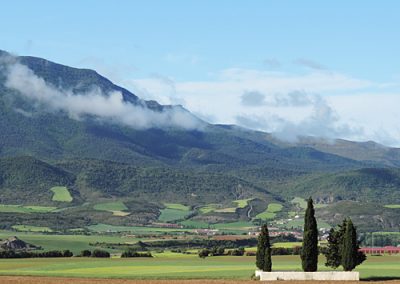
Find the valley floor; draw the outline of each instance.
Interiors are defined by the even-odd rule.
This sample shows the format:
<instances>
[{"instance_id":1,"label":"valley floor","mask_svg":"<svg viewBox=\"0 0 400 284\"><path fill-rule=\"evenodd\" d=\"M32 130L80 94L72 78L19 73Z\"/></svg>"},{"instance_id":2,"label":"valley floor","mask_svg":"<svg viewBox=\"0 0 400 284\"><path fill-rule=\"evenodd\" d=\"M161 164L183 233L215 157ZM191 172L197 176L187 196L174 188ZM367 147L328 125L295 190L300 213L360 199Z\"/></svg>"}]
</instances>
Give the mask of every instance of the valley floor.
<instances>
[{"instance_id":1,"label":"valley floor","mask_svg":"<svg viewBox=\"0 0 400 284\"><path fill-rule=\"evenodd\" d=\"M253 284L257 282L249 280L248 281L244 280L243 281L237 280L144 280L108 279L96 279L74 278L63 278L41 277L30 277L8 276L0 276L0 283L7 284L24 284L28 283L37 284L58 284L62 283L85 284L173 284L171 283L178 284L248 284L252 283ZM388 281L378 281L372 283L376 284L399 284L400 280L392 280ZM279 281L279 284L299 284L310 283L305 281ZM338 284L338 282L330 281L314 281L311 283L320 284L318 283L331 284ZM345 284L355 284L360 282L354 282L350 281Z\"/></svg>"},{"instance_id":2,"label":"valley floor","mask_svg":"<svg viewBox=\"0 0 400 284\"><path fill-rule=\"evenodd\" d=\"M91 280L79 280L83 278L125 279L152 280L200 279L200 282L193 281L193 283L205 283L206 279L232 279L245 281L249 280L255 269L255 258L247 256L240 257L232 256L211 257L202 259L195 255L169 254L161 254L151 258L123 259L119 258L105 259L98 259L79 257L67 258L13 259L0 259L0 276L20 276L16 280L29 276L44 277L56 277L77 278L78 283L96 283ZM394 256L368 256L367 261L357 268L363 280L381 280L400 279L400 255ZM273 256L273 270L294 270L301 271L299 256ZM320 257L318 270L328 270L324 265L324 258ZM0 278L0 283L6 283L5 280L15 278ZM123 283L128 280L115 280L115 283ZM45 281L51 281L55 278L43 278ZM55 283L53 282L35 282L39 283ZM103 280L107 283L112 280ZM42 278L29 278L33 280ZM141 283L154 283L150 281Z\"/></svg>"}]
</instances>

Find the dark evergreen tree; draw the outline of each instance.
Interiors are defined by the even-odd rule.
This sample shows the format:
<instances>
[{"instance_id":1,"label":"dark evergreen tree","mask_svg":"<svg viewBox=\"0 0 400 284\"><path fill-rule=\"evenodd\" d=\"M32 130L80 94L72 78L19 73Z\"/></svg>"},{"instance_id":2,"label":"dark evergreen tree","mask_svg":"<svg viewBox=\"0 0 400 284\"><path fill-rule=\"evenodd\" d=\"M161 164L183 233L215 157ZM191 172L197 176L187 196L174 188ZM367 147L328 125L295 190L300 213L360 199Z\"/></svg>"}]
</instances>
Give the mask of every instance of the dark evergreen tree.
<instances>
[{"instance_id":1,"label":"dark evergreen tree","mask_svg":"<svg viewBox=\"0 0 400 284\"><path fill-rule=\"evenodd\" d=\"M318 232L317 223L315 217L315 212L312 198L310 197L307 203L307 207L305 217L303 238L303 242L301 255L302 265L303 270L307 272L312 272L317 271L319 250L318 252Z\"/></svg>"},{"instance_id":2,"label":"dark evergreen tree","mask_svg":"<svg viewBox=\"0 0 400 284\"><path fill-rule=\"evenodd\" d=\"M339 225L337 229L333 228L330 231L328 238L328 245L326 251L325 250L326 261L325 265L329 267L331 267L335 269L339 267L341 264L342 259L341 254L341 248L343 241L343 237L346 226L346 220L344 220L342 225Z\"/></svg>"},{"instance_id":3,"label":"dark evergreen tree","mask_svg":"<svg viewBox=\"0 0 400 284\"><path fill-rule=\"evenodd\" d=\"M259 234L258 240L256 258L256 266L261 270L270 272L272 269L271 252L271 248L268 229L267 224L263 224L261 229L260 236Z\"/></svg>"},{"instance_id":4,"label":"dark evergreen tree","mask_svg":"<svg viewBox=\"0 0 400 284\"><path fill-rule=\"evenodd\" d=\"M363 262L366 258L365 254L359 251L359 243L357 239L357 234L356 230L350 218L346 222L345 232L344 232L342 248L341 249L342 253L341 254L342 260L341 258L341 263L345 271L352 271L355 267Z\"/></svg>"}]
</instances>

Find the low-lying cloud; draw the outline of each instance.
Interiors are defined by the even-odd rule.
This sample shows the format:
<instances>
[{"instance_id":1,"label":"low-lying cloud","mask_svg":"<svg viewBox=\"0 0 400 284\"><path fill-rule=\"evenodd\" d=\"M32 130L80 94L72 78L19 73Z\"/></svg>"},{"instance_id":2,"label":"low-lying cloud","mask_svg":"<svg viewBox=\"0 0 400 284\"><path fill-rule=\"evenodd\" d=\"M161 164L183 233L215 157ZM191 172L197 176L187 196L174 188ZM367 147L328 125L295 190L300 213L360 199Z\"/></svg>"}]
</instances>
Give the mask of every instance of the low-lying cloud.
<instances>
[{"instance_id":1,"label":"low-lying cloud","mask_svg":"<svg viewBox=\"0 0 400 284\"><path fill-rule=\"evenodd\" d=\"M70 90L62 90L48 83L42 78L38 76L28 67L17 62L8 65L6 83L6 87L17 91L25 97L33 101L34 105L41 110L45 110L53 112L57 112L61 111L67 113L71 118L80 120L87 116L106 121L121 123L135 129L162 128L170 128L197 129L201 128L201 121L180 107L167 108L160 112L151 110L144 105L136 105L124 101L121 92L116 91L105 93L95 86L88 92L82 93L75 93Z\"/></svg>"}]
</instances>

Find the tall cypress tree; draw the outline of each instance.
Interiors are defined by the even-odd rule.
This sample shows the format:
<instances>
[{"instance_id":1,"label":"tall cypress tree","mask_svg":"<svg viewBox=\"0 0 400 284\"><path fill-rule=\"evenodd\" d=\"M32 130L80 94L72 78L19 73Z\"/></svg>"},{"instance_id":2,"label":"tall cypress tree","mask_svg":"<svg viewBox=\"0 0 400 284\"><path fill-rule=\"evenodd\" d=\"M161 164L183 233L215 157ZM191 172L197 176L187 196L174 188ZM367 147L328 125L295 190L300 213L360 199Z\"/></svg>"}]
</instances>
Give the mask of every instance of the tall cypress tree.
<instances>
[{"instance_id":1,"label":"tall cypress tree","mask_svg":"<svg viewBox=\"0 0 400 284\"><path fill-rule=\"evenodd\" d=\"M272 268L271 253L271 248L268 229L267 224L263 224L262 227L258 240L256 258L256 266L261 270L270 272Z\"/></svg>"},{"instance_id":2,"label":"tall cypress tree","mask_svg":"<svg viewBox=\"0 0 400 284\"><path fill-rule=\"evenodd\" d=\"M318 232L317 223L315 217L315 212L312 198L310 197L307 203L307 207L305 217L303 238L303 242L301 254L302 265L303 271L310 272L317 271L318 261Z\"/></svg>"},{"instance_id":3,"label":"tall cypress tree","mask_svg":"<svg viewBox=\"0 0 400 284\"><path fill-rule=\"evenodd\" d=\"M350 218L346 221L346 225L344 233L342 246L341 251L341 263L345 271L352 271L355 267L363 262L366 258L365 254L359 251L359 243L357 239L357 234L356 229L353 224Z\"/></svg>"}]
</instances>

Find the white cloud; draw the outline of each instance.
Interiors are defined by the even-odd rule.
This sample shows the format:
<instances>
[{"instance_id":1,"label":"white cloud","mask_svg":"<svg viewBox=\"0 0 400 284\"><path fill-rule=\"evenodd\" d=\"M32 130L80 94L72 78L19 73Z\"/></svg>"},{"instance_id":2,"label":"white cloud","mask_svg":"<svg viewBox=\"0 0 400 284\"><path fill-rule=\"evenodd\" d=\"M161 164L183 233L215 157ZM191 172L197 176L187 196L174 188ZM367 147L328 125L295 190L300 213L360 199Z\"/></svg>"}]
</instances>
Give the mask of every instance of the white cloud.
<instances>
[{"instance_id":1,"label":"white cloud","mask_svg":"<svg viewBox=\"0 0 400 284\"><path fill-rule=\"evenodd\" d=\"M201 127L200 121L181 108L168 108L161 112L151 110L143 105L135 105L125 102L121 93L116 91L105 94L98 88L94 87L90 92L76 94L69 90L61 90L49 84L42 78L34 74L34 72L24 65L17 63L13 63L8 65L8 72L5 86L18 91L24 96L32 100L42 110L55 111L64 111L72 118L77 119L81 119L85 116L92 116L98 119L121 123L136 129L175 127L187 129L193 129Z\"/></svg>"},{"instance_id":2,"label":"white cloud","mask_svg":"<svg viewBox=\"0 0 400 284\"><path fill-rule=\"evenodd\" d=\"M372 90L383 92L386 84L378 83L352 77L332 71L328 72L311 69L306 73L297 75L280 72L271 72L249 69L230 68L217 73L213 80L203 81L192 81L174 82L174 94L170 93L168 101L173 97L178 98L184 101L184 106L194 113L201 113L203 118L212 117L212 123L238 124L242 126L274 133L282 139L294 140L299 135L310 135L328 138L341 138L360 141L367 140L373 140L389 145L400 145L400 133L396 124L400 120L400 116L395 108L400 104L400 94L368 94ZM132 83L151 94L153 98L160 99L165 98L168 88L167 84L160 84L159 80L151 78L132 80ZM393 88L394 82L387 85ZM362 92L364 95L355 95ZM248 99L250 93L250 106Z\"/></svg>"}]
</instances>

